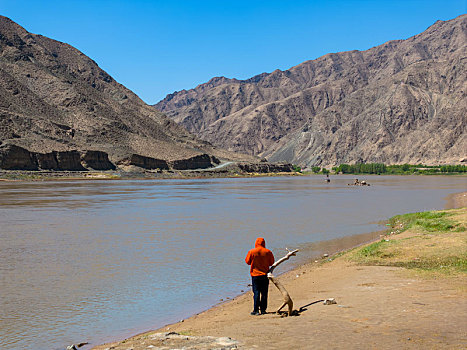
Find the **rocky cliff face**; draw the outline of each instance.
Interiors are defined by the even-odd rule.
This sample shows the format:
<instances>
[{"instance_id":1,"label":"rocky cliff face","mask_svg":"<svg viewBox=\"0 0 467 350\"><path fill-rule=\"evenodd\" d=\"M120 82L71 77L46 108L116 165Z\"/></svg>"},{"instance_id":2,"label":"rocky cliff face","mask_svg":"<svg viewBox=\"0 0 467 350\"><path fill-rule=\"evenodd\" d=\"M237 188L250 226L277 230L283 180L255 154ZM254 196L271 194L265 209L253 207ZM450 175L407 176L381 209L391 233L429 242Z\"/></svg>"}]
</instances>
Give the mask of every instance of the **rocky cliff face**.
<instances>
[{"instance_id":1,"label":"rocky cliff face","mask_svg":"<svg viewBox=\"0 0 467 350\"><path fill-rule=\"evenodd\" d=\"M31 152L24 148L10 144L4 144L0 146L0 169L7 170L44 170L67 171L108 170L115 170L117 166L109 160L107 153L100 151L79 151L75 150L44 153ZM118 166L134 166L142 169L151 170L182 170L205 169L213 167L221 162L215 157L207 154L203 154L184 159L169 161L147 157L136 154L132 155L119 161ZM271 169L278 165L270 164ZM256 163L251 163L253 167Z\"/></svg>"},{"instance_id":2,"label":"rocky cliff face","mask_svg":"<svg viewBox=\"0 0 467 350\"><path fill-rule=\"evenodd\" d=\"M177 160L170 162L171 167L176 170L202 169L210 168L220 163L220 161L215 157L209 156L207 153L202 155L198 155L187 159L181 160Z\"/></svg>"},{"instance_id":3,"label":"rocky cliff face","mask_svg":"<svg viewBox=\"0 0 467 350\"><path fill-rule=\"evenodd\" d=\"M264 73L247 80L215 78L193 89L169 95L155 106L204 140L227 149L266 157L270 160L291 162L306 166L316 165L327 166L345 162L424 163L428 164L457 163L466 156L467 142L467 66L467 14L450 21L438 21L424 32L406 40L395 40L362 52L356 51L329 54L315 60L305 62L286 71L277 70L269 74Z\"/></svg>"},{"instance_id":4,"label":"rocky cliff face","mask_svg":"<svg viewBox=\"0 0 467 350\"><path fill-rule=\"evenodd\" d=\"M29 32L6 17L0 16L0 144L21 147L31 154L37 154L32 163L17 152L5 154L16 154L30 166L49 169L73 168L72 164L84 163L91 168L108 167L109 161L116 164L127 159L142 157L167 161L187 159L206 153L228 158L235 155L217 149L206 142L201 141L161 113L152 108L98 67L96 63L79 51L69 45ZM86 152L83 161L80 157L82 152ZM9 155L8 162L15 162ZM109 160L98 158L108 156ZM77 165L76 170L84 168Z\"/></svg>"},{"instance_id":5,"label":"rocky cliff face","mask_svg":"<svg viewBox=\"0 0 467 350\"><path fill-rule=\"evenodd\" d=\"M31 152L21 147L15 145L5 144L0 146L0 169L11 170L52 170L73 171L96 170L108 170L115 169L115 165L110 162L107 154L99 151L86 151L80 152L76 150L44 153Z\"/></svg>"}]
</instances>

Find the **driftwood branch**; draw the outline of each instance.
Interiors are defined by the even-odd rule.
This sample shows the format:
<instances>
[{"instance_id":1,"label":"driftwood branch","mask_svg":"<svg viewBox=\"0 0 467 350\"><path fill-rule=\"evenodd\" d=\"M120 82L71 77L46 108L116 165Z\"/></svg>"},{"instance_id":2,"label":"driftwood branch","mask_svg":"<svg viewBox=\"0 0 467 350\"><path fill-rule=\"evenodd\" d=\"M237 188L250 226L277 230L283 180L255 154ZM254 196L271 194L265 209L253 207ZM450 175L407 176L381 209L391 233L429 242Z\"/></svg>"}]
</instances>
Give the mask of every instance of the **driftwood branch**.
<instances>
[{"instance_id":1,"label":"driftwood branch","mask_svg":"<svg viewBox=\"0 0 467 350\"><path fill-rule=\"evenodd\" d=\"M275 268L283 262L287 260L292 256L295 256L298 251L299 251L298 249L291 251L290 251L286 248L288 252L288 254L277 261L271 266L268 272L271 275Z\"/></svg>"},{"instance_id":2,"label":"driftwood branch","mask_svg":"<svg viewBox=\"0 0 467 350\"><path fill-rule=\"evenodd\" d=\"M279 281L275 279L275 278L272 273L277 266L283 262L287 260L292 256L295 256L299 249L295 249L297 250L289 251L287 255L275 262L270 268L268 273L268 277L271 282L276 286L281 293L283 297L284 301L283 303L277 311L278 312L286 305L288 305L288 315L291 316L293 311L293 302L289 295L287 291Z\"/></svg>"}]
</instances>

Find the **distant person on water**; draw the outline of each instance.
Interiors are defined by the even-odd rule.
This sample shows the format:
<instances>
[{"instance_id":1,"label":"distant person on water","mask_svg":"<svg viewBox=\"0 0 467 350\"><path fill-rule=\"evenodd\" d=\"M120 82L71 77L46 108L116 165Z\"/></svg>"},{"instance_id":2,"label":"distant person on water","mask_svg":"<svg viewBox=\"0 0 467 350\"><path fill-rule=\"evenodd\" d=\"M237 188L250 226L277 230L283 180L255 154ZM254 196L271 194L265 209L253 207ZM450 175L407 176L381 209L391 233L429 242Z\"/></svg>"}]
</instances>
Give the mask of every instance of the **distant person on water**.
<instances>
[{"instance_id":1,"label":"distant person on water","mask_svg":"<svg viewBox=\"0 0 467 350\"><path fill-rule=\"evenodd\" d=\"M245 258L245 262L249 265L251 265L250 270L250 274L252 278L252 286L254 297L254 308L250 315L266 314L269 280L267 276L270 266L274 264L274 257L272 252L265 247L265 239L260 237L256 239L255 248L250 250Z\"/></svg>"}]
</instances>

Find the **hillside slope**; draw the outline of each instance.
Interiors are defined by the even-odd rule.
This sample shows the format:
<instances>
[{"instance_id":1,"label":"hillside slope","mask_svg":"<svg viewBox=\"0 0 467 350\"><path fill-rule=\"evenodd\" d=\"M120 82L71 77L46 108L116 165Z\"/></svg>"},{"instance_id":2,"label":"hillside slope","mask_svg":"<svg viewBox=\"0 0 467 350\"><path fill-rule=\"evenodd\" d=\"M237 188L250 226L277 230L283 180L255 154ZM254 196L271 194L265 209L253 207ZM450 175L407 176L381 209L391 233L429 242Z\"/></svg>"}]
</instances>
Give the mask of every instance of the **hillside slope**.
<instances>
[{"instance_id":1,"label":"hillside slope","mask_svg":"<svg viewBox=\"0 0 467 350\"><path fill-rule=\"evenodd\" d=\"M185 159L207 153L227 157L232 154L217 149L206 142L201 141L161 113L145 103L132 92L117 82L105 72L92 60L70 45L56 41L40 35L32 34L6 17L0 16L0 142L5 157L16 158L23 152L28 157L37 153L51 155L55 164L60 154L74 150L93 150L107 153L112 162L119 163L126 159L126 164L132 164L131 158L140 157L140 164L147 163L147 157L169 161ZM26 154L14 145L34 153ZM37 160L28 166L36 167ZM18 159L10 159L10 163L14 163ZM60 167L53 164L52 169Z\"/></svg>"},{"instance_id":2,"label":"hillside slope","mask_svg":"<svg viewBox=\"0 0 467 350\"><path fill-rule=\"evenodd\" d=\"M173 93L154 106L203 139L227 149L266 157L274 161L290 161L304 166L319 165L335 165L343 162L426 163L457 163L466 156L467 84L466 64L467 54L467 14L449 21L439 21L420 34L405 40L395 40L365 51L354 51L328 54L313 61L308 61L284 71L277 70L269 74L264 73L246 80L215 78L193 89Z\"/></svg>"}]
</instances>

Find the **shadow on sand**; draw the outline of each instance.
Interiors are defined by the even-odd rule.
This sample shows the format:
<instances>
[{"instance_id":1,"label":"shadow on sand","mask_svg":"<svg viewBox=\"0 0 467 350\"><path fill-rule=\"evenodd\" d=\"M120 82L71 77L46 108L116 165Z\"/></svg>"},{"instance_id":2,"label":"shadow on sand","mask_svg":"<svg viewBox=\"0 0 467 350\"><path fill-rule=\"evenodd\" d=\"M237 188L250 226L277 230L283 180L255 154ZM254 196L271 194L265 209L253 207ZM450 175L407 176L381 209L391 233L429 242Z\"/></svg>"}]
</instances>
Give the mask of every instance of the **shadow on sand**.
<instances>
[{"instance_id":1,"label":"shadow on sand","mask_svg":"<svg viewBox=\"0 0 467 350\"><path fill-rule=\"evenodd\" d=\"M308 310L308 307L321 302L324 302L324 299L320 299L322 300L317 300L303 306L302 306L297 310L293 310L291 316L300 316L301 314L302 313ZM282 316L280 317L284 317L288 316L288 312L286 311L281 311L277 312L267 312L267 314L278 314Z\"/></svg>"}]
</instances>

